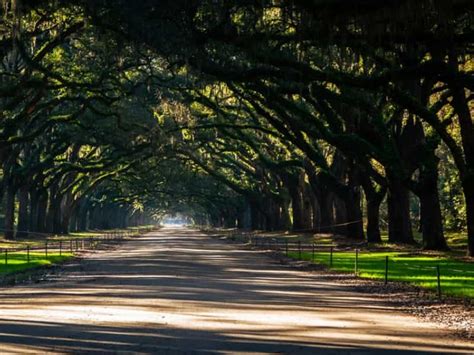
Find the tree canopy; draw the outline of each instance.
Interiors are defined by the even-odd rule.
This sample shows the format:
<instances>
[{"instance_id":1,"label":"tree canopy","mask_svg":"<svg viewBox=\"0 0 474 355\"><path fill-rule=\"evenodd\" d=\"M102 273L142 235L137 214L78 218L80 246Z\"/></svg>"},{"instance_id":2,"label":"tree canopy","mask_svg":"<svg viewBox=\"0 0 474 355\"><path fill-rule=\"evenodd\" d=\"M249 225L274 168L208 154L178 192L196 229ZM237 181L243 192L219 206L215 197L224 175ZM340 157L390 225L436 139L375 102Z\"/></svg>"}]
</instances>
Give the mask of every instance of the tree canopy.
<instances>
[{"instance_id":1,"label":"tree canopy","mask_svg":"<svg viewBox=\"0 0 474 355\"><path fill-rule=\"evenodd\" d=\"M27 231L65 233L71 229L106 228L144 223L171 213L184 213L198 224L272 230L309 230L343 234L355 239L381 242L381 229L387 229L390 242L414 243L413 229L420 229L425 249L447 249L444 229L466 230L469 256L474 256L474 59L474 2L466 0L420 1L329 0L191 1L4 0L0 23L1 68L0 73L0 171L5 233L10 239Z\"/></svg>"}]
</instances>

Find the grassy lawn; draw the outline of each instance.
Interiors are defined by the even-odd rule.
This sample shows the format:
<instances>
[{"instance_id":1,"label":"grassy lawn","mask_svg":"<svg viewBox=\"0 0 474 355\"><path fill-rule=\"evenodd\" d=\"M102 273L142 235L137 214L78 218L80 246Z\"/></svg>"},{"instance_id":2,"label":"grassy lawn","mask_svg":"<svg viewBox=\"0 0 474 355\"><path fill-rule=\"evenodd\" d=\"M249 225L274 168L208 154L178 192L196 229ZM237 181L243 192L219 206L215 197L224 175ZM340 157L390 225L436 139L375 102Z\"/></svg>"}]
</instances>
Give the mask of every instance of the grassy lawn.
<instances>
[{"instance_id":1,"label":"grassy lawn","mask_svg":"<svg viewBox=\"0 0 474 355\"><path fill-rule=\"evenodd\" d=\"M38 267L43 266L51 265L63 262L73 257L73 253L67 253L63 252L61 256L59 253L48 253L47 258L43 252L30 252L30 263L27 262L27 256L26 252L16 252L14 253L8 253L8 263L9 264L5 265L5 261L4 254L1 255L0 262L0 275L8 274Z\"/></svg>"},{"instance_id":2,"label":"grassy lawn","mask_svg":"<svg viewBox=\"0 0 474 355\"><path fill-rule=\"evenodd\" d=\"M442 293L446 295L450 295L470 298L474 298L474 263L468 263L444 257L422 256L416 256L395 252L359 252L358 263L358 276L365 278L379 279L382 280L385 278L385 257L389 255L388 272L388 281L400 281L412 283L427 288L436 290L437 286L437 280L436 265L440 267ZM355 272L355 252L333 252L333 258L332 269L344 272ZM329 266L330 262L330 252L315 252L315 262ZM312 252L302 252L302 259L311 261L312 257ZM298 252L290 251L289 256L293 258L298 258Z\"/></svg>"}]
</instances>

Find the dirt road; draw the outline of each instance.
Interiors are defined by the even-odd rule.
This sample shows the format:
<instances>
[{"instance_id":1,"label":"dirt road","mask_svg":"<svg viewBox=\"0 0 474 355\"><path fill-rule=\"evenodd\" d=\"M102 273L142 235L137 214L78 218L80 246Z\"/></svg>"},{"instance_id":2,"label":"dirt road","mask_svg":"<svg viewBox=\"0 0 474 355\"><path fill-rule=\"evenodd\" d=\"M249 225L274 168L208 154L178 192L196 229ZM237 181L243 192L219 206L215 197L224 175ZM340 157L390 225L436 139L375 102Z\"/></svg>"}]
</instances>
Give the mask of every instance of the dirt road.
<instances>
[{"instance_id":1,"label":"dirt road","mask_svg":"<svg viewBox=\"0 0 474 355\"><path fill-rule=\"evenodd\" d=\"M320 353L333 354L356 353L380 353L382 349L389 353L449 352L474 353L474 345L452 339L447 332L390 308L380 301L352 291L349 287L325 280L317 275L291 269L280 265L255 251L244 250L186 229L164 229L123 244L118 250L97 253L81 262L81 270L66 272L60 280L23 287L0 289L0 352L77 352L210 353Z\"/></svg>"}]
</instances>

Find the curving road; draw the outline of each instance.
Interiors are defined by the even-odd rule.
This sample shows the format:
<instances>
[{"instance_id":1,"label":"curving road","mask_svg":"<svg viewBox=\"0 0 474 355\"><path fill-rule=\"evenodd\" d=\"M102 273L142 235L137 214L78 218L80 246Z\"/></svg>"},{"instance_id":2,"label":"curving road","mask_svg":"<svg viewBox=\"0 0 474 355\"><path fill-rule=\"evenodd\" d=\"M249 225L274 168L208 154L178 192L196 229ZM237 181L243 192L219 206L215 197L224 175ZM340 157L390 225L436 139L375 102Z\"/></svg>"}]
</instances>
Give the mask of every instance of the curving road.
<instances>
[{"instance_id":1,"label":"curving road","mask_svg":"<svg viewBox=\"0 0 474 355\"><path fill-rule=\"evenodd\" d=\"M24 287L0 289L0 353L54 352L61 353L125 352L144 353L271 353L379 354L382 350L388 353L452 352L474 353L474 345L453 339L448 332L396 311L380 301L363 294L352 292L350 287L326 280L320 276L284 267L255 251L239 250L236 246L201 235L196 231L185 229L164 229L124 243L118 250L92 254L57 280Z\"/></svg>"}]
</instances>

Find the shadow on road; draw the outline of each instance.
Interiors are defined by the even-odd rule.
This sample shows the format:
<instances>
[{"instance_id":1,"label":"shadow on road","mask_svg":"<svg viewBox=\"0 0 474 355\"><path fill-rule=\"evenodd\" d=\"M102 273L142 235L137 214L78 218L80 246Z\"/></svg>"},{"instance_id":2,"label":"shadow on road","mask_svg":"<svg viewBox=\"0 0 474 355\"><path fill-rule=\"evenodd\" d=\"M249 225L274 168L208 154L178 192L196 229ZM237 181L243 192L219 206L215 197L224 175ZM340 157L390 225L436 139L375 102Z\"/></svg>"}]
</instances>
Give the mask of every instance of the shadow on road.
<instances>
[{"instance_id":1,"label":"shadow on road","mask_svg":"<svg viewBox=\"0 0 474 355\"><path fill-rule=\"evenodd\" d=\"M0 293L0 351L112 352L117 351L161 352L225 352L342 353L417 352L473 352L469 344L447 338L446 333L428 324L419 323L413 318L397 313L381 301L352 291L347 287L321 277L286 268L253 251L241 250L187 229L165 229L125 244L121 250L97 254L83 262L83 270L68 273L59 281L27 287L8 289Z\"/></svg>"}]
</instances>

